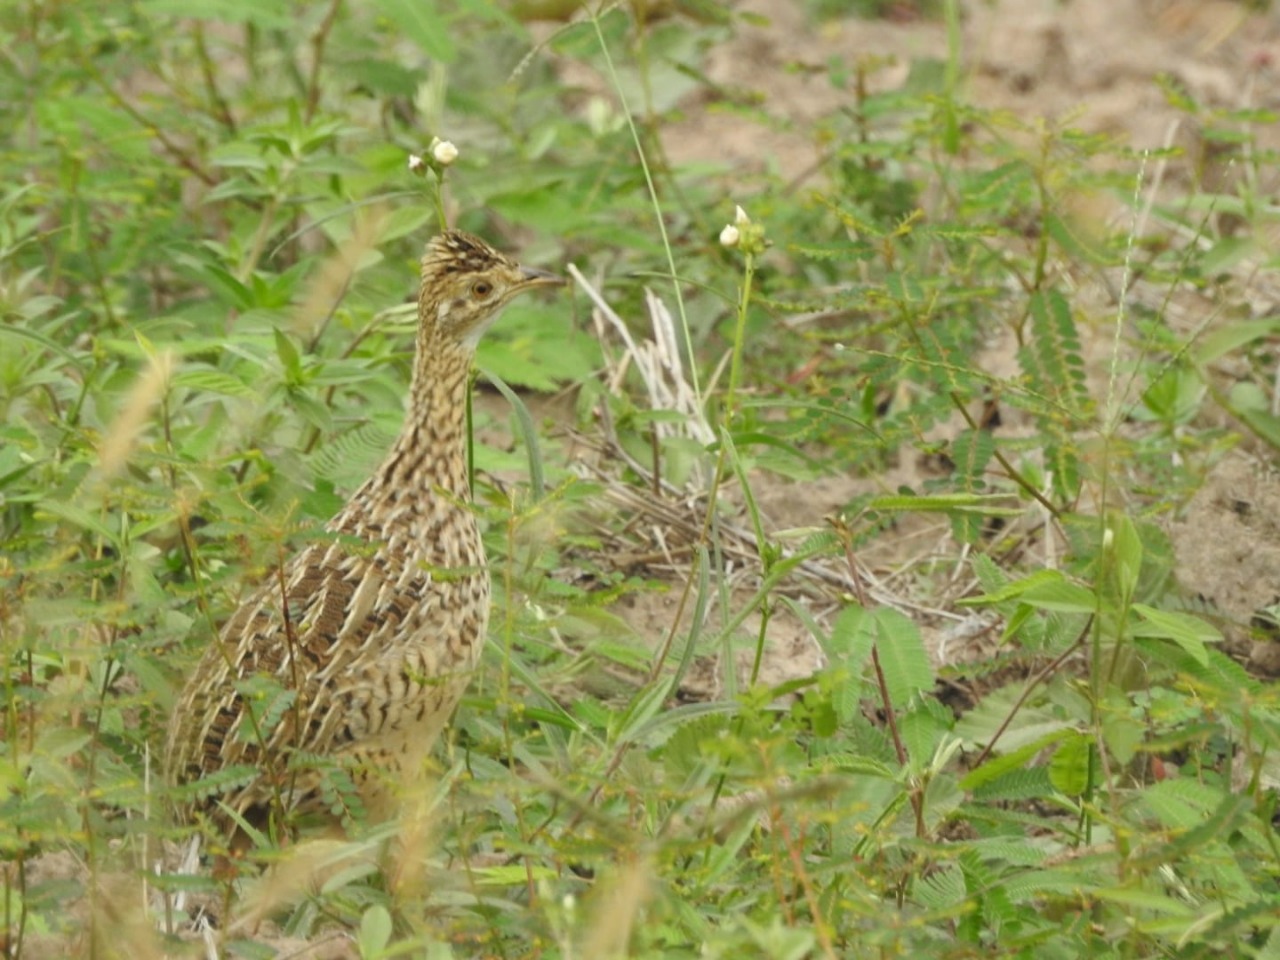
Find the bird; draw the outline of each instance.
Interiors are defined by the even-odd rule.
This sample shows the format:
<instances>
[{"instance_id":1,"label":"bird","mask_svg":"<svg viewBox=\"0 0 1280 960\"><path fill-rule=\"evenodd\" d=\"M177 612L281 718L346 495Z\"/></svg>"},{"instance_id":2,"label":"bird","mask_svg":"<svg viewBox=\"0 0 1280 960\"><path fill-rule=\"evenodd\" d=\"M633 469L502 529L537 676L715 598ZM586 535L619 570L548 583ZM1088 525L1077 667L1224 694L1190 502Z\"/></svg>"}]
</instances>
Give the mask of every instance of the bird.
<instances>
[{"instance_id":1,"label":"bird","mask_svg":"<svg viewBox=\"0 0 1280 960\"><path fill-rule=\"evenodd\" d=\"M180 823L204 820L240 849L247 845L244 826L274 831L303 816L377 823L394 817L402 788L420 778L432 745L455 710L481 654L489 614L490 582L483 545L471 504L467 457L467 403L475 349L481 336L513 297L565 282L553 273L520 265L476 236L449 228L428 242L421 263L413 372L404 424L385 458L326 527L329 535L301 547L238 608L203 654L177 700L165 743L165 762Z\"/></svg>"}]
</instances>

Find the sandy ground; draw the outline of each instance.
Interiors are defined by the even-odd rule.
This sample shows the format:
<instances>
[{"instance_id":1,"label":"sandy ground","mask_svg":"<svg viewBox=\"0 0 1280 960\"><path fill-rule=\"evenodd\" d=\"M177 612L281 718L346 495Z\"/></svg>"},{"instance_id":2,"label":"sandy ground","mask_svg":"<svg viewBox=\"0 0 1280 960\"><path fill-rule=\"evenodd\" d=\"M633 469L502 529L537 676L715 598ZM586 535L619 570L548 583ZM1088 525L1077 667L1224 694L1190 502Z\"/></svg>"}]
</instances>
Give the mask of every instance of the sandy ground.
<instances>
[{"instance_id":1,"label":"sandy ground","mask_svg":"<svg viewBox=\"0 0 1280 960\"><path fill-rule=\"evenodd\" d=\"M1196 135L1167 102L1156 80L1167 76L1207 107L1275 107L1280 86L1280 14L1249 13L1241 3L1225 0L972 0L962 4L963 57L969 98L979 106L1010 110L1026 121L1036 117L1067 121L1085 131L1111 134L1136 148L1156 148L1173 141L1191 145ZM666 146L674 160L729 162L743 169L773 163L789 178L813 171L819 152L812 139L814 124L848 103L848 93L831 86L824 71L831 62L883 64L871 74L874 89L893 89L904 83L913 60L947 57L946 28L941 22L923 20L810 22L797 0L745 0L737 9L761 15L768 25L743 25L733 41L710 51L706 75L722 88L763 94L763 112L783 120L783 125L748 123L740 113L700 108L697 95L684 101L685 121L666 130Z\"/></svg>"},{"instance_id":2,"label":"sandy ground","mask_svg":"<svg viewBox=\"0 0 1280 960\"><path fill-rule=\"evenodd\" d=\"M1228 0L989 0L962 4L963 59L968 97L978 106L1008 111L1024 123L1039 119L1109 136L1138 150L1177 146L1183 154L1159 168L1161 193L1227 189L1241 171L1217 160L1196 119L1170 105L1160 82L1172 85L1207 109L1280 109L1280 13L1255 12ZM824 69L833 62L877 64L870 79L876 89L892 89L904 83L914 60L948 56L945 24L907 16L893 20L812 22L794 0L746 0L737 7L768 22L742 26L733 40L710 51L705 73L720 90L760 93L769 122L754 122L696 93L681 103L686 118L664 130L664 144L674 162L726 164L739 175L772 168L799 186L817 176L822 146L813 136L817 123L847 103L849 94L831 86ZM1205 489L1171 526L1183 587L1221 609L1231 649L1248 659L1247 625L1258 608L1276 602L1280 557L1265 544L1276 540L1268 518L1276 516L1280 487L1271 472L1245 455L1230 456L1208 477ZM836 477L803 486L762 477L756 492L776 528L813 527L868 486L866 481ZM874 566L879 550L885 563L958 553L942 524L893 531L901 550L882 542L863 559ZM790 630L781 629L775 647L783 671L800 675L815 666L819 655ZM1084 331L1084 345L1094 385L1105 378L1112 347L1109 330ZM1190 293L1168 306L1171 322L1189 327L1218 306ZM1256 312L1274 312L1275 289L1254 276L1236 294ZM977 363L991 373L1013 375L1013 344L997 341ZM1280 668L1280 644L1252 644L1251 666L1263 674ZM883 489L919 479L922 464L903 463L879 482ZM653 630L664 613L644 605L630 618L642 633ZM1093 289L1080 292L1102 314L1117 309L1110 291ZM1280 130L1262 125L1260 146L1280 147ZM1162 297L1165 291L1134 290L1134 297ZM1250 512L1236 509L1242 499L1255 506Z\"/></svg>"}]
</instances>

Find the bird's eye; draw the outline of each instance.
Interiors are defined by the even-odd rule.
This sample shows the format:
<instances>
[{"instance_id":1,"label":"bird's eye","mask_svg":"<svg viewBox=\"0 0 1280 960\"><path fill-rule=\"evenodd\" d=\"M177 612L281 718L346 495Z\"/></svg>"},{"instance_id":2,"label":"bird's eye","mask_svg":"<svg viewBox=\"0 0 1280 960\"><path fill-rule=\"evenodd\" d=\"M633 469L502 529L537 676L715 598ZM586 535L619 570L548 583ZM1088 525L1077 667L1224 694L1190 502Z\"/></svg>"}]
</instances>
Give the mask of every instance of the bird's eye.
<instances>
[{"instance_id":1,"label":"bird's eye","mask_svg":"<svg viewBox=\"0 0 1280 960\"><path fill-rule=\"evenodd\" d=\"M483 300L489 297L493 290L493 286L489 281L483 280L478 280L473 283L471 290L472 294L476 299Z\"/></svg>"}]
</instances>

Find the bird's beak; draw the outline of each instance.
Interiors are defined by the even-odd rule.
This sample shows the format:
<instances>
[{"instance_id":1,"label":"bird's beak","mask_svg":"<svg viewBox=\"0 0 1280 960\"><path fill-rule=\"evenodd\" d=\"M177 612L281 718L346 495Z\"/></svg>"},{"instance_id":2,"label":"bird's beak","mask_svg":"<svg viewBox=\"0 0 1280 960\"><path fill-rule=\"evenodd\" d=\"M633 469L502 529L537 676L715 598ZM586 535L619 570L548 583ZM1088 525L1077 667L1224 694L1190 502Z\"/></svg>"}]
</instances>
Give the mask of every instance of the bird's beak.
<instances>
[{"instance_id":1,"label":"bird's beak","mask_svg":"<svg viewBox=\"0 0 1280 960\"><path fill-rule=\"evenodd\" d=\"M524 289L546 286L561 286L567 282L564 278L551 272L536 268L520 266L521 281L520 286Z\"/></svg>"}]
</instances>

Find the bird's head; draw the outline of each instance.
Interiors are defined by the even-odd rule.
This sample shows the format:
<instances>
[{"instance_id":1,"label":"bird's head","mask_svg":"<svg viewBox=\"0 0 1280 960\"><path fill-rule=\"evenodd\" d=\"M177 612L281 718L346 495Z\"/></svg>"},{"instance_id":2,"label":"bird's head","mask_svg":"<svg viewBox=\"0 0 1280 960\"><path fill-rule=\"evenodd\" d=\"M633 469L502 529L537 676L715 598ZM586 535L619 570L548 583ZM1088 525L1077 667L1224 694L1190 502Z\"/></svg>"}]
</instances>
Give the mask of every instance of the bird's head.
<instances>
[{"instance_id":1,"label":"bird's head","mask_svg":"<svg viewBox=\"0 0 1280 960\"><path fill-rule=\"evenodd\" d=\"M482 335L504 306L517 295L536 287L560 285L565 281L549 272L522 266L476 237L460 231L450 230L430 240L422 259L420 310L422 324L443 339L473 350Z\"/></svg>"}]
</instances>

